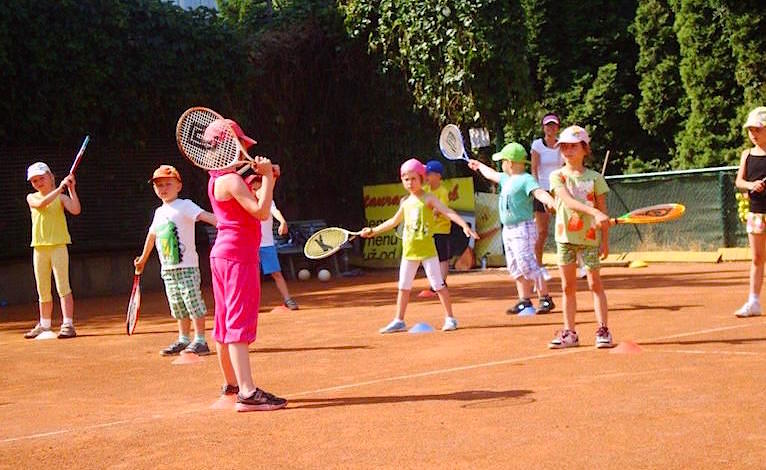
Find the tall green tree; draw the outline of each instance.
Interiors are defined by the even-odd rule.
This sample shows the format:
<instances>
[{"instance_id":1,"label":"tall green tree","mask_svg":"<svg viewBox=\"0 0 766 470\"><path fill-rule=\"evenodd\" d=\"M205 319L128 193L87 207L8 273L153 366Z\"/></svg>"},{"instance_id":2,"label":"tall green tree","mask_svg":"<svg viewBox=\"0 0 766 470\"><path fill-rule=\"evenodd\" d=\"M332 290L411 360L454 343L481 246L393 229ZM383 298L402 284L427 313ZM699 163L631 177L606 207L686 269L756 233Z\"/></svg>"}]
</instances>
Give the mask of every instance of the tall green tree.
<instances>
[{"instance_id":1,"label":"tall green tree","mask_svg":"<svg viewBox=\"0 0 766 470\"><path fill-rule=\"evenodd\" d=\"M732 65L735 61L727 31L730 20L728 11L718 0L680 0L680 6L676 13L675 27L681 52L680 73L689 102L690 113L683 129L676 137L678 148L673 163L675 167L686 168L704 167L737 162L738 150L741 146L741 125L739 111L743 105L744 88L734 80Z\"/></svg>"},{"instance_id":2,"label":"tall green tree","mask_svg":"<svg viewBox=\"0 0 766 470\"><path fill-rule=\"evenodd\" d=\"M519 1L469 0L458 2L439 0L343 0L341 4L346 17L346 25L351 36L366 38L371 52L382 58L382 70L397 73L406 83L413 96L417 108L425 110L437 121L472 125L481 124L495 130L502 123L514 120L531 102L523 13Z\"/></svg>"},{"instance_id":3,"label":"tall green tree","mask_svg":"<svg viewBox=\"0 0 766 470\"><path fill-rule=\"evenodd\" d=\"M576 2L555 2L548 0L522 0L527 21L528 48L533 66L534 86L538 101L532 111L538 119L545 111L554 111L560 114L564 125L577 124L585 126L592 135L595 164L600 164L607 149L611 150L610 167L620 168L625 157L633 154L653 151L651 142L635 116L637 101L636 93L638 80L635 69L638 48L629 29L634 17L636 6L635 0L604 1L600 0L588 0ZM521 129L520 134L527 140L540 133L539 120L534 120L534 126L525 133Z\"/></svg>"},{"instance_id":4,"label":"tall green tree","mask_svg":"<svg viewBox=\"0 0 766 470\"><path fill-rule=\"evenodd\" d=\"M729 38L733 55L735 59L735 77L738 84L743 90L743 97L744 105L738 114L741 122L749 110L757 106L766 106L766 67L763 54L766 50L766 20L761 2L745 1L743 2L730 2L728 7L720 6L721 10L727 19L727 34Z\"/></svg>"},{"instance_id":5,"label":"tall green tree","mask_svg":"<svg viewBox=\"0 0 766 470\"><path fill-rule=\"evenodd\" d=\"M640 124L649 135L657 140L662 152L658 157L667 162L675 153L675 137L682 129L690 109L679 71L680 53L678 41L673 27L675 19L673 5L678 4L677 0L646 0L639 3L632 28L639 50L636 66L636 72L640 78L639 87L641 97L636 112Z\"/></svg>"}]
</instances>

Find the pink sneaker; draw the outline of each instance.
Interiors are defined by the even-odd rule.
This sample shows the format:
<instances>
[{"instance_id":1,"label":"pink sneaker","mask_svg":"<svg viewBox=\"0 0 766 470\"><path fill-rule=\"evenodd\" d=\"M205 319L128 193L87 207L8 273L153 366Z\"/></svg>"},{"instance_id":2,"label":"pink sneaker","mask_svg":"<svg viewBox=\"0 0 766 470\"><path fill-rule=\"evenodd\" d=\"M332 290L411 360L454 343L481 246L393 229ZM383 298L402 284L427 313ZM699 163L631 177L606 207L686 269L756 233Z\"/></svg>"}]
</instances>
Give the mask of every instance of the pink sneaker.
<instances>
[{"instance_id":1,"label":"pink sneaker","mask_svg":"<svg viewBox=\"0 0 766 470\"><path fill-rule=\"evenodd\" d=\"M576 332L573 330L568 330L564 329L557 332L556 336L549 342L548 347L550 349L560 349L579 346L579 339Z\"/></svg>"}]
</instances>

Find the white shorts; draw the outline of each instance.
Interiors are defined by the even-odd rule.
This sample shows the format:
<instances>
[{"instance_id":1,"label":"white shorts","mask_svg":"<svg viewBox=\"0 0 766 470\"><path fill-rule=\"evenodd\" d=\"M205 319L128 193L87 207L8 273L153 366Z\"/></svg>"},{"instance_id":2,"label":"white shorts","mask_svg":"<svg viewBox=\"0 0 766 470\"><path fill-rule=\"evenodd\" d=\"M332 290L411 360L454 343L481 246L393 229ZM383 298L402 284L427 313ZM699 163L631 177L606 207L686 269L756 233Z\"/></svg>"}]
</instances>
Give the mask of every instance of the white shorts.
<instances>
[{"instance_id":1,"label":"white shorts","mask_svg":"<svg viewBox=\"0 0 766 470\"><path fill-rule=\"evenodd\" d=\"M537 231L534 219L509 226L503 226L502 235L508 271L513 278L517 279L523 276L528 280L535 281L542 276L541 270L536 258L534 249L537 238Z\"/></svg>"},{"instance_id":2,"label":"white shorts","mask_svg":"<svg viewBox=\"0 0 766 470\"><path fill-rule=\"evenodd\" d=\"M413 281L420 265L422 263L428 280L432 289L436 291L443 289L445 285L441 272L438 256L434 256L424 260L409 260L402 258L400 268L398 290L411 290Z\"/></svg>"}]
</instances>

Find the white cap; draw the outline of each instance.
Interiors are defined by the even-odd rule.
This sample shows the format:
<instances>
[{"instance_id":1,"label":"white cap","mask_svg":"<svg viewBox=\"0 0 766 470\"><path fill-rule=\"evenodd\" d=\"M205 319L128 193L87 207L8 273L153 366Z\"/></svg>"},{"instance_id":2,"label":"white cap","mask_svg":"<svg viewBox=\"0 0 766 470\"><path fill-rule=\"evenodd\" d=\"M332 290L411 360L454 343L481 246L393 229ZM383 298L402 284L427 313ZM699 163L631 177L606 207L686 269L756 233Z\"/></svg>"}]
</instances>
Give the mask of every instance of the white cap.
<instances>
[{"instance_id":1,"label":"white cap","mask_svg":"<svg viewBox=\"0 0 766 470\"><path fill-rule=\"evenodd\" d=\"M47 173L51 172L47 164L40 162L36 162L29 166L27 170L27 180L29 181L33 177L43 175Z\"/></svg>"},{"instance_id":2,"label":"white cap","mask_svg":"<svg viewBox=\"0 0 766 470\"><path fill-rule=\"evenodd\" d=\"M589 145L590 138L587 132L584 128L574 125L576 126L570 126L562 130L558 138L558 143L575 143L584 142Z\"/></svg>"},{"instance_id":3,"label":"white cap","mask_svg":"<svg viewBox=\"0 0 766 470\"><path fill-rule=\"evenodd\" d=\"M743 126L743 128L755 127L756 128L761 128L766 126L766 107L761 106L754 109L749 113L746 122Z\"/></svg>"}]
</instances>

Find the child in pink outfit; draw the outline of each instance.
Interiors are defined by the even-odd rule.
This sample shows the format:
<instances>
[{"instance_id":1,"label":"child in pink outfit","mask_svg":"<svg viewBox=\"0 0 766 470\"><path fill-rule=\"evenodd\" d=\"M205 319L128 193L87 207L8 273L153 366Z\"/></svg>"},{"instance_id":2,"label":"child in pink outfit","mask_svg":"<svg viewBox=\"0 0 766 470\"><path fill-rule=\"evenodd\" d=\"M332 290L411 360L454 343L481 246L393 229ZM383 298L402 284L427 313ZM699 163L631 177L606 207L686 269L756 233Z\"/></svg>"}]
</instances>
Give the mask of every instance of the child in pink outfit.
<instances>
[{"instance_id":1,"label":"child in pink outfit","mask_svg":"<svg viewBox=\"0 0 766 470\"><path fill-rule=\"evenodd\" d=\"M210 258L215 306L215 318L214 335L220 365L225 381L223 395L237 394L236 411L260 411L273 410L285 407L287 401L255 387L251 371L248 347L256 338L260 292L260 283L258 251L252 248L260 245L260 220L268 217L272 199L275 178L271 162L263 157L256 157L252 168L263 176L261 189L254 195L234 166L220 171L211 171L208 192L212 207L217 220L218 233L210 254ZM245 149L256 142L244 134L235 122L227 120Z\"/></svg>"}]
</instances>

